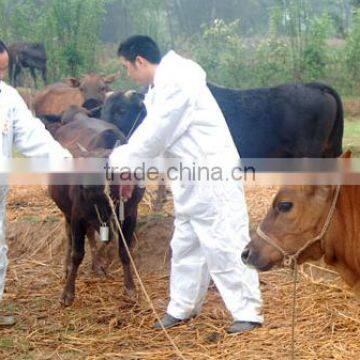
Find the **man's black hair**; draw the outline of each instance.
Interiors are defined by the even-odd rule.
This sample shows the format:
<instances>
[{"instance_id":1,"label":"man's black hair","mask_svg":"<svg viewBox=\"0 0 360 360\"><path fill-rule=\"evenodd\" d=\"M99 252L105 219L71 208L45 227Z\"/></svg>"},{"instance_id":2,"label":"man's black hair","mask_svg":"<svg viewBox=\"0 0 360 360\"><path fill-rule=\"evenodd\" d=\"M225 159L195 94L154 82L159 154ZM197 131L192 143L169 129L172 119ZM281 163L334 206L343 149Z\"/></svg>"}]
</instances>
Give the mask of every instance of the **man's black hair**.
<instances>
[{"instance_id":1,"label":"man's black hair","mask_svg":"<svg viewBox=\"0 0 360 360\"><path fill-rule=\"evenodd\" d=\"M161 53L159 48L155 41L147 36L137 35L129 38L120 44L118 51L118 55L133 63L136 61L137 56L141 56L153 64L159 64L161 60Z\"/></svg>"},{"instance_id":2,"label":"man's black hair","mask_svg":"<svg viewBox=\"0 0 360 360\"><path fill-rule=\"evenodd\" d=\"M8 52L8 50L4 42L0 39L0 53Z\"/></svg>"}]
</instances>

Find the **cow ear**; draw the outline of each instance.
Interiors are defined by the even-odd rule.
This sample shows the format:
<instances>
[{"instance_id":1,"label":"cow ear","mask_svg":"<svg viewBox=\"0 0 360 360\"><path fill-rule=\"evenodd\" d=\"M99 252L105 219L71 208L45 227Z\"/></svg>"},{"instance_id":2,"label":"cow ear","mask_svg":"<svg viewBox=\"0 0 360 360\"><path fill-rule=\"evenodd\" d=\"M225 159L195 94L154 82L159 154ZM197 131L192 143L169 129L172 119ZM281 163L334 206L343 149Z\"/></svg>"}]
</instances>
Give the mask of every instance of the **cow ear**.
<instances>
[{"instance_id":1,"label":"cow ear","mask_svg":"<svg viewBox=\"0 0 360 360\"><path fill-rule=\"evenodd\" d=\"M112 83L119 79L121 75L121 72L120 71L114 74L110 75L104 77L104 82L108 84Z\"/></svg>"},{"instance_id":2,"label":"cow ear","mask_svg":"<svg viewBox=\"0 0 360 360\"><path fill-rule=\"evenodd\" d=\"M79 79L77 78L71 77L64 79L65 83L66 83L70 86L74 88L76 88L80 87L81 83Z\"/></svg>"},{"instance_id":3,"label":"cow ear","mask_svg":"<svg viewBox=\"0 0 360 360\"><path fill-rule=\"evenodd\" d=\"M142 107L144 103L144 100L145 96L143 94L136 92L135 91L132 95L132 99L136 104L137 106Z\"/></svg>"},{"instance_id":4,"label":"cow ear","mask_svg":"<svg viewBox=\"0 0 360 360\"><path fill-rule=\"evenodd\" d=\"M315 186L315 195L321 199L327 200L332 192L332 186L328 185L317 185L319 186Z\"/></svg>"},{"instance_id":5,"label":"cow ear","mask_svg":"<svg viewBox=\"0 0 360 360\"><path fill-rule=\"evenodd\" d=\"M347 150L346 152L341 155L341 157L346 159L351 158L352 154L351 150Z\"/></svg>"}]
</instances>

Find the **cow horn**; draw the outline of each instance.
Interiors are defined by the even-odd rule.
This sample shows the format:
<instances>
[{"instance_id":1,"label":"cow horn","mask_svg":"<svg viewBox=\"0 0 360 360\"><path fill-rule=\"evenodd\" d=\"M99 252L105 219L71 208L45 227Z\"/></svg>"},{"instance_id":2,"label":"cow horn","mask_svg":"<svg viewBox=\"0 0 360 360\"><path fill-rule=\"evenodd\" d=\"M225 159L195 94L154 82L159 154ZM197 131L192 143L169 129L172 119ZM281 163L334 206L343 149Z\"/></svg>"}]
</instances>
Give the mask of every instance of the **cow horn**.
<instances>
[{"instance_id":1,"label":"cow horn","mask_svg":"<svg viewBox=\"0 0 360 360\"><path fill-rule=\"evenodd\" d=\"M105 95L105 99L107 99L116 92L114 91L108 91Z\"/></svg>"},{"instance_id":2,"label":"cow horn","mask_svg":"<svg viewBox=\"0 0 360 360\"><path fill-rule=\"evenodd\" d=\"M132 95L136 93L136 91L131 89L132 90L127 90L124 94L125 97L129 99L130 99Z\"/></svg>"},{"instance_id":3,"label":"cow horn","mask_svg":"<svg viewBox=\"0 0 360 360\"><path fill-rule=\"evenodd\" d=\"M80 150L82 152L86 152L84 153L88 152L86 148L78 142L76 144Z\"/></svg>"},{"instance_id":4,"label":"cow horn","mask_svg":"<svg viewBox=\"0 0 360 360\"><path fill-rule=\"evenodd\" d=\"M106 84L112 83L119 79L121 76L121 71L116 72L115 74L109 75L105 77L103 77L104 80Z\"/></svg>"}]
</instances>

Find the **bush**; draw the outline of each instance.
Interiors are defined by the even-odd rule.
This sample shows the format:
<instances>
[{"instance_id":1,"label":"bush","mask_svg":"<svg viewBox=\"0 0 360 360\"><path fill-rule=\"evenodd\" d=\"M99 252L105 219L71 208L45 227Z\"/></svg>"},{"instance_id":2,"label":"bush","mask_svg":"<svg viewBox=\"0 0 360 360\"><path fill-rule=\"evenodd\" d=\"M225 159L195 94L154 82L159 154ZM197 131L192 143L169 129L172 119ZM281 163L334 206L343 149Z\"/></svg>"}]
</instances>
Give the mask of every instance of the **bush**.
<instances>
[{"instance_id":1,"label":"bush","mask_svg":"<svg viewBox=\"0 0 360 360\"><path fill-rule=\"evenodd\" d=\"M203 35L183 42L183 50L193 56L204 68L207 72L210 80L219 83L223 85L232 87L244 85L244 82L249 83L250 75L247 70L247 56L245 52L246 47L241 38L237 35L239 22L226 23L222 20L216 19L211 26L203 26Z\"/></svg>"},{"instance_id":2,"label":"bush","mask_svg":"<svg viewBox=\"0 0 360 360\"><path fill-rule=\"evenodd\" d=\"M346 68L348 72L354 81L355 83L355 87L359 88L358 84L360 79L360 73L359 69L360 59L360 11L358 11L354 17L353 27L350 35L347 41L345 52L345 56Z\"/></svg>"},{"instance_id":3,"label":"bush","mask_svg":"<svg viewBox=\"0 0 360 360\"><path fill-rule=\"evenodd\" d=\"M332 23L329 16L326 14L319 18L315 17L309 22L309 27L306 33L305 44L302 56L302 68L303 78L310 81L324 79L326 74L326 66L329 60L327 40L332 28Z\"/></svg>"},{"instance_id":4,"label":"bush","mask_svg":"<svg viewBox=\"0 0 360 360\"><path fill-rule=\"evenodd\" d=\"M43 29L44 39L49 57L50 78L55 79L70 75L75 76L96 70L99 41L100 28L102 17L105 13L105 0L48 0L45 6L43 20L40 25Z\"/></svg>"}]
</instances>

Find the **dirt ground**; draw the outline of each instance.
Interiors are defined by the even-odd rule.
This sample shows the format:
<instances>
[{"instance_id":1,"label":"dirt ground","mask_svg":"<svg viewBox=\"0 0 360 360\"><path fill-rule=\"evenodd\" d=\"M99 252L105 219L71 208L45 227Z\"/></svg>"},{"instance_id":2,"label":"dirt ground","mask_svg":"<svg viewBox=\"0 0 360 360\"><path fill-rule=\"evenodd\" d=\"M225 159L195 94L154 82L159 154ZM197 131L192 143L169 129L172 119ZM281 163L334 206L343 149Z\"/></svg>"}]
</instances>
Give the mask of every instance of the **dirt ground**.
<instances>
[{"instance_id":1,"label":"dirt ground","mask_svg":"<svg viewBox=\"0 0 360 360\"><path fill-rule=\"evenodd\" d=\"M96 277L92 272L89 251L79 272L76 298L72 307L64 309L59 306L59 299L63 284L63 260L64 256L63 229L61 214L48 197L45 187L19 187L11 189L9 196L8 213L8 239L10 246L10 262L2 311L14 314L18 321L14 327L0 329L0 359L175 359L179 358L163 333L152 329L155 317L138 285L138 299L130 299L124 294L122 286L122 270L117 262L111 266L107 278ZM288 270L277 270L260 275L264 303L262 312L265 318L264 326L247 334L237 336L227 335L225 331L231 320L215 287L210 288L202 314L185 325L168 332L186 359L290 359L291 341L292 277ZM297 304L296 350L298 359L356 359L360 351L360 307L357 299L331 271L307 265L301 268ZM173 229L172 206L170 200L162 213L151 213L150 198L146 198L141 205L136 244L133 251L137 268L156 309L160 314L165 310L168 299L169 243ZM276 188L247 188L248 209L253 227L264 216Z\"/></svg>"}]
</instances>

